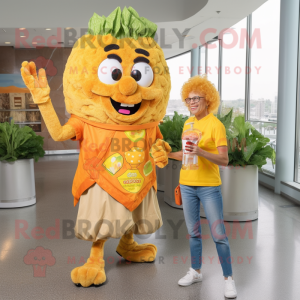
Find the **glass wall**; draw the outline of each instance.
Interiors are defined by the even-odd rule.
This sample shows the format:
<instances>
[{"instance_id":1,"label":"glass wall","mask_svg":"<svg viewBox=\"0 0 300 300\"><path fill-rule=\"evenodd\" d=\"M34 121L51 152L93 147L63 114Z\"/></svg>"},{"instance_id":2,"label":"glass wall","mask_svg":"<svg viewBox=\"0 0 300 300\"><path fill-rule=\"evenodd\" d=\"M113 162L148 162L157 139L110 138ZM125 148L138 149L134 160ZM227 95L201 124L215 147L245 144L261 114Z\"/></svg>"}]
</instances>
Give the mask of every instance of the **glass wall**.
<instances>
[{"instance_id":1,"label":"glass wall","mask_svg":"<svg viewBox=\"0 0 300 300\"><path fill-rule=\"evenodd\" d=\"M251 76L249 107L249 120L254 121L262 121L260 122L253 122L253 125L263 134L270 139L270 144L276 151L277 115L278 71L279 63L279 43L280 9L280 0L269 0L252 13L252 34L250 46L251 52L251 59L250 78ZM274 175L275 171L269 159L263 168L264 172Z\"/></svg>"},{"instance_id":2,"label":"glass wall","mask_svg":"<svg viewBox=\"0 0 300 300\"><path fill-rule=\"evenodd\" d=\"M254 120L277 122L277 103L278 81L279 46L280 7L280 0L269 0L252 13L252 35L251 64L250 106L249 119Z\"/></svg>"},{"instance_id":3,"label":"glass wall","mask_svg":"<svg viewBox=\"0 0 300 300\"><path fill-rule=\"evenodd\" d=\"M300 130L298 126L298 143L296 147L295 168L295 181L299 183L300 183ZM298 116L298 124L300 124L300 113Z\"/></svg>"},{"instance_id":4,"label":"glass wall","mask_svg":"<svg viewBox=\"0 0 300 300\"><path fill-rule=\"evenodd\" d=\"M246 63L246 43L244 38L244 34L247 29L247 17L233 26L230 30L223 34L223 37L221 41L222 49L222 101L221 114L226 114L232 107L234 116L244 114L245 106L245 85Z\"/></svg>"},{"instance_id":5,"label":"glass wall","mask_svg":"<svg viewBox=\"0 0 300 300\"><path fill-rule=\"evenodd\" d=\"M190 51L181 55L166 60L170 71L171 81L171 88L170 97L167 109L166 115L173 116L175 110L180 114L189 116L190 115L189 111L183 102L182 102L180 93L182 85L191 77L191 53Z\"/></svg>"},{"instance_id":6,"label":"glass wall","mask_svg":"<svg viewBox=\"0 0 300 300\"><path fill-rule=\"evenodd\" d=\"M207 50L207 63L206 70L208 81L209 79L218 91L218 80L220 68L219 67L219 40L215 40L217 41L210 42L206 44Z\"/></svg>"},{"instance_id":7,"label":"glass wall","mask_svg":"<svg viewBox=\"0 0 300 300\"><path fill-rule=\"evenodd\" d=\"M226 113L229 109L234 108L234 115L244 114L246 119L260 132L270 139L269 145L276 150L278 81L280 17L280 0L268 0L249 16L236 24L216 40L212 40L200 47L199 74L206 73L209 79L221 93L221 114ZM188 111L181 101L180 92L182 85L191 75L190 66L191 52L167 60L171 70L172 89L167 114L173 115L174 110L189 115ZM298 137L295 149L295 181L300 182L300 128L297 132ZM262 170L271 175L275 175L275 168L269 160ZM250 31L250 36L249 51L247 51L247 38ZM300 123L300 108L298 108L298 128ZM221 80L219 89L219 79Z\"/></svg>"},{"instance_id":8,"label":"glass wall","mask_svg":"<svg viewBox=\"0 0 300 300\"><path fill-rule=\"evenodd\" d=\"M199 56L200 54L199 61L199 68L200 66L198 73L199 71L199 75L201 75L205 73L205 69L206 53L206 44L202 46L201 46L199 50Z\"/></svg>"},{"instance_id":9,"label":"glass wall","mask_svg":"<svg viewBox=\"0 0 300 300\"><path fill-rule=\"evenodd\" d=\"M300 96L298 93L297 106L297 115L296 134L296 138L295 157L295 171L294 178L295 182L296 182L300 183ZM300 81L300 78L298 78L298 81ZM299 27L300 29L300 25L299 23ZM298 84L300 84L299 82ZM300 49L299 50L300 52ZM300 64L300 61L299 62Z\"/></svg>"}]
</instances>

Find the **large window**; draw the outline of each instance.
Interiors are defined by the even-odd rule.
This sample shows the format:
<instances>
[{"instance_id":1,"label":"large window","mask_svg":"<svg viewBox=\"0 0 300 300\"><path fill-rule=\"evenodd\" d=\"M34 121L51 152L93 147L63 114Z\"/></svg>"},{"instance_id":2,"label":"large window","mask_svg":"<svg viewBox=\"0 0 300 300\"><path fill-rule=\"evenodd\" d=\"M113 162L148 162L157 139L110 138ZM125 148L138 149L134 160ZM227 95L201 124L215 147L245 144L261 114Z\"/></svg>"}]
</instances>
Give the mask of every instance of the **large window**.
<instances>
[{"instance_id":1,"label":"large window","mask_svg":"<svg viewBox=\"0 0 300 300\"><path fill-rule=\"evenodd\" d=\"M296 143L295 152L295 171L294 178L295 182L296 182L300 183L300 97L299 92L298 90L297 101L297 115L296 134L296 138L295 145ZM300 78L298 78L298 81L300 81ZM300 28L300 23L299 25L299 30ZM300 85L300 83L297 84ZM299 61L298 64L300 63Z\"/></svg>"},{"instance_id":2,"label":"large window","mask_svg":"<svg viewBox=\"0 0 300 300\"><path fill-rule=\"evenodd\" d=\"M219 67L219 40L215 40L217 41L210 42L206 44L207 46L207 63L206 70L208 81L209 79L218 91L218 80L220 68Z\"/></svg>"},{"instance_id":3,"label":"large window","mask_svg":"<svg viewBox=\"0 0 300 300\"><path fill-rule=\"evenodd\" d=\"M189 111L181 99L181 94L180 96L182 86L191 76L191 52L188 52L178 56L166 60L170 71L171 81L171 88L170 97L167 109L166 115L170 116L174 115L174 110L181 114L189 116L190 115Z\"/></svg>"},{"instance_id":4,"label":"large window","mask_svg":"<svg viewBox=\"0 0 300 300\"><path fill-rule=\"evenodd\" d=\"M280 0L269 0L252 13L252 34L250 46L251 52L251 64L250 73L251 79L249 101L249 106L248 119L254 121L252 124L263 134L270 139L270 145L276 150L277 118L277 104L278 82L279 45L280 6ZM273 169L271 161L267 159L267 164L263 166L263 171L274 175L275 171L275 165Z\"/></svg>"},{"instance_id":5,"label":"large window","mask_svg":"<svg viewBox=\"0 0 300 300\"><path fill-rule=\"evenodd\" d=\"M277 103L278 81L279 46L280 5L280 0L269 0L252 13L252 38L251 61L251 74L250 97L250 104L249 119L254 120L270 121L276 123L277 121Z\"/></svg>"},{"instance_id":6,"label":"large window","mask_svg":"<svg viewBox=\"0 0 300 300\"><path fill-rule=\"evenodd\" d=\"M245 38L243 41L243 36L247 29L247 18L246 18L236 24L225 33L224 33L221 41L222 51L222 92L221 113L226 113L232 107L234 116L244 114L245 106L245 85L246 63L246 47Z\"/></svg>"},{"instance_id":7,"label":"large window","mask_svg":"<svg viewBox=\"0 0 300 300\"><path fill-rule=\"evenodd\" d=\"M295 166L295 181L299 183L300 183L300 131L298 126L298 139L296 145L296 149ZM300 125L300 115L299 113L298 118L299 118L298 122Z\"/></svg>"},{"instance_id":8,"label":"large window","mask_svg":"<svg viewBox=\"0 0 300 300\"><path fill-rule=\"evenodd\" d=\"M198 71L199 73L199 75L203 75L206 71L205 70L206 54L206 44L202 46L201 46L199 50L199 56L200 54L199 61L199 65L200 67Z\"/></svg>"}]
</instances>

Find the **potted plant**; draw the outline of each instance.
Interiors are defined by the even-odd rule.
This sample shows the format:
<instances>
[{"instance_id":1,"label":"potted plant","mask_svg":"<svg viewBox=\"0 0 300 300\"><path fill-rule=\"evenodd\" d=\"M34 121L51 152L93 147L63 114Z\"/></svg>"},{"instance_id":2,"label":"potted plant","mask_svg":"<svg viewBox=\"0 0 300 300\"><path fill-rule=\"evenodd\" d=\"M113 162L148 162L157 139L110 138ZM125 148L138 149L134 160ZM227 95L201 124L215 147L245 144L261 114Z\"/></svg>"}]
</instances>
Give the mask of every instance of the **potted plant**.
<instances>
[{"instance_id":1,"label":"potted plant","mask_svg":"<svg viewBox=\"0 0 300 300\"><path fill-rule=\"evenodd\" d=\"M165 168L161 169L157 168L158 189L164 191L164 201L172 207L180 208L182 207L175 204L174 191L176 187L179 183L179 178L181 166L181 161L172 158L172 154L182 150L182 142L181 138L183 127L185 122L188 118L188 116L180 115L175 111L173 117L171 118L168 116L164 117L163 122L159 127L165 141L168 142L172 149L171 153L169 155L169 161Z\"/></svg>"},{"instance_id":2,"label":"potted plant","mask_svg":"<svg viewBox=\"0 0 300 300\"><path fill-rule=\"evenodd\" d=\"M245 122L244 115L236 116L232 121L232 109L224 116L217 116L220 121L224 124L226 131L228 147L228 153L229 161L228 166L219 168L222 182L221 188L223 199L223 213L225 221L241 221L254 220L258 218L258 170L267 163L268 157L274 167L276 155L274 149L268 144L270 140L256 130L249 122ZM200 216L206 216L202 206Z\"/></svg>"},{"instance_id":3,"label":"potted plant","mask_svg":"<svg viewBox=\"0 0 300 300\"><path fill-rule=\"evenodd\" d=\"M38 158L44 156L43 143L43 137L37 135L30 127L26 126L21 128L12 121L11 123L0 123L0 204L0 208L22 207L34 204L36 203L34 169L33 160L38 161Z\"/></svg>"}]
</instances>

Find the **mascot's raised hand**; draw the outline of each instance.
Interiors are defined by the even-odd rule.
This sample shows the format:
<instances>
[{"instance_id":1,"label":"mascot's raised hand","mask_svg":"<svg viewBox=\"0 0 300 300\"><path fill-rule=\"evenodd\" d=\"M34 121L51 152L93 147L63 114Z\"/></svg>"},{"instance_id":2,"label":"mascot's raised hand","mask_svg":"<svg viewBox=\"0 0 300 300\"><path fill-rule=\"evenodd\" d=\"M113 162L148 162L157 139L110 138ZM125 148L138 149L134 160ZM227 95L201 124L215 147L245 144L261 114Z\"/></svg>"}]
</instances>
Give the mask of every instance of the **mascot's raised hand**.
<instances>
[{"instance_id":1,"label":"mascot's raised hand","mask_svg":"<svg viewBox=\"0 0 300 300\"><path fill-rule=\"evenodd\" d=\"M46 73L44 69L40 69L39 72L38 77L37 75L36 66L34 62L29 62L29 63L26 61L22 63L21 74L24 82L30 91L33 97L34 102L38 104L44 103L50 100L50 88L47 80Z\"/></svg>"},{"instance_id":2,"label":"mascot's raised hand","mask_svg":"<svg viewBox=\"0 0 300 300\"><path fill-rule=\"evenodd\" d=\"M21 71L21 75L25 84L30 91L33 98L34 103L38 104L44 120L50 134L52 138L56 141L63 141L71 138L75 136L75 131L73 127L67 124L63 126L61 126L60 122L55 112L51 102L50 95L50 88L48 84L46 73L45 69L39 69L39 73L37 76L36 66L34 62L28 62L26 61L22 63Z\"/></svg>"},{"instance_id":3,"label":"mascot's raised hand","mask_svg":"<svg viewBox=\"0 0 300 300\"><path fill-rule=\"evenodd\" d=\"M171 86L170 76L163 52L154 38L157 29L157 25L142 17L131 7L122 10L118 7L107 17L94 14L90 20L88 34L83 36L76 42L68 59L63 76L63 87L66 109L72 116L62 127L51 102L45 71L41 68L38 77L34 63L23 62L21 72L24 81L32 94L35 103L37 103L50 134L55 141L71 139L79 142L80 146L78 165L72 187L75 205L79 203L75 232L76 238L92 242L90 256L85 264L72 270L71 278L74 283L82 286L99 285L106 281L104 250L104 244L110 238L121 238L115 251L125 259L134 262L154 262L157 252L157 247L151 243L138 244L132 235L155 233L163 224L157 198L156 165L162 169L168 162L168 154L171 150L169 144L164 141L158 125L166 113Z\"/></svg>"}]
</instances>

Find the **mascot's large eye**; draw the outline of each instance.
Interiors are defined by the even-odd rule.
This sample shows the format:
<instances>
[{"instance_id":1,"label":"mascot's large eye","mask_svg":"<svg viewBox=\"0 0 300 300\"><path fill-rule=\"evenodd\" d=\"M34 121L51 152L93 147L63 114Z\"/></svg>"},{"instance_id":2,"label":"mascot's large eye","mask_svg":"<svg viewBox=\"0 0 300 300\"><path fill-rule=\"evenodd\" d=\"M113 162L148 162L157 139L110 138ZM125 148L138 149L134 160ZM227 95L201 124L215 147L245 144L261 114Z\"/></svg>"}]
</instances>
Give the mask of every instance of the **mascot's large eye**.
<instances>
[{"instance_id":1,"label":"mascot's large eye","mask_svg":"<svg viewBox=\"0 0 300 300\"><path fill-rule=\"evenodd\" d=\"M148 87L152 84L153 80L153 71L149 64L148 64L144 62L137 62L133 67L131 73L131 77L133 77L140 86L144 87Z\"/></svg>"},{"instance_id":2,"label":"mascot's large eye","mask_svg":"<svg viewBox=\"0 0 300 300\"><path fill-rule=\"evenodd\" d=\"M114 84L120 80L122 76L123 70L121 65L119 61L115 59L111 59L107 58L99 65L98 72L98 77L100 81L106 84Z\"/></svg>"}]
</instances>

